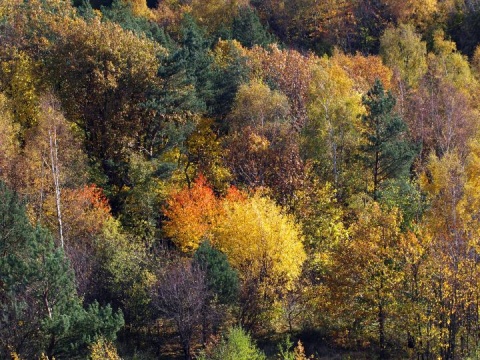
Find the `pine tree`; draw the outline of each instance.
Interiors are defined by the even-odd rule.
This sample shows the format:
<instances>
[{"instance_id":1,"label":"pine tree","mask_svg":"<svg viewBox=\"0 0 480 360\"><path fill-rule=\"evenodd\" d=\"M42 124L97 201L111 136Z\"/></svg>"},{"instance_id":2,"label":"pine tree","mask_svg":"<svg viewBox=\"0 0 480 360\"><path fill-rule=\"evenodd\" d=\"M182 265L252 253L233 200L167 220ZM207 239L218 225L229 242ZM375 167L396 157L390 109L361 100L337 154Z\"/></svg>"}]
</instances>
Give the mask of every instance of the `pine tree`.
<instances>
[{"instance_id":1,"label":"pine tree","mask_svg":"<svg viewBox=\"0 0 480 360\"><path fill-rule=\"evenodd\" d=\"M207 287L212 293L216 294L220 303L229 304L235 302L238 297L239 289L239 280L237 272L233 269L231 267L225 254L218 250L212 247L208 241L204 241L196 251L194 257L194 261L205 271L206 275Z\"/></svg>"},{"instance_id":2,"label":"pine tree","mask_svg":"<svg viewBox=\"0 0 480 360\"><path fill-rule=\"evenodd\" d=\"M31 226L25 212L16 195L6 188L4 184L0 182L0 358L7 358L12 351L24 358L32 358L44 352L49 358L53 356L70 358L87 350L87 346L101 336L113 341L117 332L123 324L123 315L119 312L115 314L109 306L101 307L95 303L84 309L75 289L75 280L73 272L61 248L55 248L50 234L44 229Z\"/></svg>"},{"instance_id":3,"label":"pine tree","mask_svg":"<svg viewBox=\"0 0 480 360\"><path fill-rule=\"evenodd\" d=\"M244 7L239 9L238 15L234 18L232 26L232 38L237 40L244 46L250 48L257 44L264 47L273 42L273 38L262 25L256 11L249 7Z\"/></svg>"},{"instance_id":4,"label":"pine tree","mask_svg":"<svg viewBox=\"0 0 480 360\"><path fill-rule=\"evenodd\" d=\"M401 117L394 113L394 109L396 101L390 92L386 93L380 80L377 79L373 86L362 100L363 104L366 108L367 112L362 118L364 129L365 144L361 146L362 158L364 164L373 177L373 198L377 199L380 186L384 180L398 177L407 174L416 153L416 149L406 138L406 133L407 127Z\"/></svg>"}]
</instances>

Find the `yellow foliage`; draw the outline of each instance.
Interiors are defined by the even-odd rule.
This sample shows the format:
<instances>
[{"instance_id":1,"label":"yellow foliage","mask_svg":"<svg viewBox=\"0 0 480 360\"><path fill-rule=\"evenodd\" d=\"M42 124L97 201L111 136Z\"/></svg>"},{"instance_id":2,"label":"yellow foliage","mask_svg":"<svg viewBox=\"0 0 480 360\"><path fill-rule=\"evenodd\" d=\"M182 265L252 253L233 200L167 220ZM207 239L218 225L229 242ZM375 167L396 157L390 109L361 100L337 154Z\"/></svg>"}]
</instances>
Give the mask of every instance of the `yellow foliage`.
<instances>
[{"instance_id":1,"label":"yellow foliage","mask_svg":"<svg viewBox=\"0 0 480 360\"><path fill-rule=\"evenodd\" d=\"M463 166L458 155L454 152L445 154L441 159L434 154L430 155L427 171L421 174L419 178L419 183L423 191L424 191L432 198L433 198L439 195L445 196L450 190L454 191L456 186L463 184Z\"/></svg>"},{"instance_id":2,"label":"yellow foliage","mask_svg":"<svg viewBox=\"0 0 480 360\"><path fill-rule=\"evenodd\" d=\"M19 150L19 144L18 140L19 132L19 125L14 123L8 100L1 92L0 94L0 179L6 180L14 159Z\"/></svg>"},{"instance_id":3,"label":"yellow foliage","mask_svg":"<svg viewBox=\"0 0 480 360\"><path fill-rule=\"evenodd\" d=\"M344 316L361 321L361 327L368 337L376 336L381 342L382 333L391 333L392 329L387 327L389 323L388 315L396 306L398 300L397 293L405 277L400 250L404 246L403 235L400 231L401 213L395 208L389 209L383 208L377 203L373 202L363 209L358 219L349 229L350 238L344 241L338 248L335 267L332 271L333 276L331 280L333 287L331 295L333 300L330 309L333 313L340 317Z\"/></svg>"},{"instance_id":4,"label":"yellow foliage","mask_svg":"<svg viewBox=\"0 0 480 360\"><path fill-rule=\"evenodd\" d=\"M94 344L90 345L90 349L89 360L121 360L120 356L119 356L115 347L112 343L100 337Z\"/></svg>"},{"instance_id":5,"label":"yellow foliage","mask_svg":"<svg viewBox=\"0 0 480 360\"><path fill-rule=\"evenodd\" d=\"M17 6L23 1L21 0L11 0L7 1L0 1L0 19L6 17L10 16L14 14L15 8Z\"/></svg>"},{"instance_id":6,"label":"yellow foliage","mask_svg":"<svg viewBox=\"0 0 480 360\"><path fill-rule=\"evenodd\" d=\"M239 56L243 57L246 56L247 51L241 44L241 43L236 40L219 40L215 46L213 50L213 54L215 61L216 65L220 66L220 67L224 68L230 64Z\"/></svg>"},{"instance_id":7,"label":"yellow foliage","mask_svg":"<svg viewBox=\"0 0 480 360\"><path fill-rule=\"evenodd\" d=\"M196 178L200 174L204 175L210 184L218 191L224 191L228 186L228 184L232 177L228 169L224 164L224 150L221 144L221 140L216 132L212 130L213 120L204 118L199 121L196 129L188 138L186 142L187 148L185 156L185 160L187 164L184 171L185 175L190 179Z\"/></svg>"},{"instance_id":8,"label":"yellow foliage","mask_svg":"<svg viewBox=\"0 0 480 360\"><path fill-rule=\"evenodd\" d=\"M218 199L202 177L195 181L190 189L185 189L173 195L168 202L168 206L164 211L165 215L169 218L164 227L166 234L172 238L182 251L190 252L195 250L205 238L209 238L212 244L226 254L231 265L239 270L244 277L269 278L275 278L289 287L300 274L302 265L306 257L302 242L303 238L299 227L291 216L283 213L281 208L271 200L257 193L249 199L235 189L230 190L225 198Z\"/></svg>"},{"instance_id":9,"label":"yellow foliage","mask_svg":"<svg viewBox=\"0 0 480 360\"><path fill-rule=\"evenodd\" d=\"M140 17L144 17L148 19L153 19L154 17L153 13L150 10L147 5L147 1L145 0L122 0L124 1L131 4L132 8L133 14Z\"/></svg>"},{"instance_id":10,"label":"yellow foliage","mask_svg":"<svg viewBox=\"0 0 480 360\"><path fill-rule=\"evenodd\" d=\"M299 340L294 350L294 359L297 360L304 360L313 359L313 356L309 358L309 357L306 356L304 347L301 341Z\"/></svg>"},{"instance_id":11,"label":"yellow foliage","mask_svg":"<svg viewBox=\"0 0 480 360\"><path fill-rule=\"evenodd\" d=\"M445 39L443 31L439 30L434 33L433 42L433 53L429 54L428 61L430 70L435 77L439 79L446 80L452 84L468 98L475 97L479 84L473 75L467 57L458 52L454 42Z\"/></svg>"},{"instance_id":12,"label":"yellow foliage","mask_svg":"<svg viewBox=\"0 0 480 360\"><path fill-rule=\"evenodd\" d=\"M397 28L386 30L381 39L381 52L384 62L393 69L399 72L402 79L411 87L416 87L427 70L426 53L427 55L426 43L421 40L421 36L416 33L413 25L401 25Z\"/></svg>"},{"instance_id":13,"label":"yellow foliage","mask_svg":"<svg viewBox=\"0 0 480 360\"><path fill-rule=\"evenodd\" d=\"M262 80L275 83L282 92L289 98L291 106L291 115L296 123L295 126L302 127L307 119L306 112L306 106L310 81L312 73L312 66L316 63L318 58L312 54L305 56L294 50L282 50L276 45L272 45L267 49L256 46L247 52L248 56L248 60L247 64L251 70L251 79L262 79Z\"/></svg>"},{"instance_id":14,"label":"yellow foliage","mask_svg":"<svg viewBox=\"0 0 480 360\"><path fill-rule=\"evenodd\" d=\"M213 244L225 253L233 267L239 269L242 276L248 274L257 278L270 277L282 279L288 289L300 274L302 265L307 256L303 248L301 232L292 216L284 214L279 206L269 199L256 194L245 201L224 201L222 218L213 232Z\"/></svg>"},{"instance_id":15,"label":"yellow foliage","mask_svg":"<svg viewBox=\"0 0 480 360\"><path fill-rule=\"evenodd\" d=\"M0 85L6 86L6 94L11 100L11 105L15 121L21 125L25 129L34 125L38 119L39 114L38 99L36 88L38 81L35 72L36 64L25 52L14 49L6 50L11 53L9 55L10 60L4 61L0 64Z\"/></svg>"},{"instance_id":16,"label":"yellow foliage","mask_svg":"<svg viewBox=\"0 0 480 360\"><path fill-rule=\"evenodd\" d=\"M353 81L353 85L355 90L363 94L367 93L370 88L374 85L376 79L380 79L386 90L391 89L392 85L391 83L393 74L392 70L382 63L382 59L378 56L371 55L365 56L359 53L352 55L345 54L339 51L335 51L331 61L339 65L348 75Z\"/></svg>"},{"instance_id":17,"label":"yellow foliage","mask_svg":"<svg viewBox=\"0 0 480 360\"><path fill-rule=\"evenodd\" d=\"M356 168L351 166L347 167L344 153L355 153L359 147L362 137L358 135L361 128L360 116L365 111L361 99L361 94L354 88L354 82L351 77L343 68L340 63L323 57L312 68L312 76L309 88L308 96L307 111L309 119L305 127L303 149L307 156L321 165L325 180L333 184L334 190L345 189L346 181L351 182L356 178L351 175Z\"/></svg>"},{"instance_id":18,"label":"yellow foliage","mask_svg":"<svg viewBox=\"0 0 480 360\"><path fill-rule=\"evenodd\" d=\"M245 0L191 0L191 13L199 23L207 28L212 33L219 29L223 25L229 25L238 12L240 6L249 4L249 2Z\"/></svg>"},{"instance_id":19,"label":"yellow foliage","mask_svg":"<svg viewBox=\"0 0 480 360\"><path fill-rule=\"evenodd\" d=\"M263 129L270 123L285 121L289 115L290 107L287 97L281 92L274 90L272 91L262 80L254 79L247 84L243 84L239 87L232 110L229 116L233 126L239 128L246 126L252 126L257 129Z\"/></svg>"}]
</instances>

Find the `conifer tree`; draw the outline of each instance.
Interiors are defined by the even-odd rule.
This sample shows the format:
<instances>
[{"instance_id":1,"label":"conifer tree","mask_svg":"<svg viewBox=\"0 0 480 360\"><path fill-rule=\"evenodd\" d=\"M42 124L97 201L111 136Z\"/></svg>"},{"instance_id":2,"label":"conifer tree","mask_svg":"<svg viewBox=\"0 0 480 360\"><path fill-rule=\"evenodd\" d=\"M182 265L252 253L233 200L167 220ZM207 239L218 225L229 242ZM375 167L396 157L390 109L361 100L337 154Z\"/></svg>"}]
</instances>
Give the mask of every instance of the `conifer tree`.
<instances>
[{"instance_id":1,"label":"conifer tree","mask_svg":"<svg viewBox=\"0 0 480 360\"><path fill-rule=\"evenodd\" d=\"M364 164L373 178L373 198L377 199L381 184L385 180L398 177L407 173L415 155L415 147L406 138L406 125L402 119L394 113L395 99L390 92L385 92L383 85L380 80L376 80L375 84L362 99L363 104L366 108L367 112L362 118L364 129L363 135L366 143L360 147L363 152L362 159Z\"/></svg>"},{"instance_id":2,"label":"conifer tree","mask_svg":"<svg viewBox=\"0 0 480 360\"><path fill-rule=\"evenodd\" d=\"M87 350L87 346L101 336L113 341L117 332L123 324L123 317L120 312L114 313L110 306L101 307L95 302L85 309L76 292L74 275L61 248L55 248L50 234L42 228L35 228L30 225L23 206L19 201L17 196L0 183L0 358L8 358L13 351L23 358L33 358L44 352L49 358L70 358Z\"/></svg>"}]
</instances>

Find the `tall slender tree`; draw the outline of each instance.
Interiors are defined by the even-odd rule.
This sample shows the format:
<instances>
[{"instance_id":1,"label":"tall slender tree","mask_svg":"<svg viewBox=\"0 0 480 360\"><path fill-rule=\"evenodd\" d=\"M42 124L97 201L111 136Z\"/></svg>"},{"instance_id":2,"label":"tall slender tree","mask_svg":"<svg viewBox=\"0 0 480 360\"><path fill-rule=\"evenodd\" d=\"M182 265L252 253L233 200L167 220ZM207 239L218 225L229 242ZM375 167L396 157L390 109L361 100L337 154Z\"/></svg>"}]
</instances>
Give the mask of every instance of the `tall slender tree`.
<instances>
[{"instance_id":1,"label":"tall slender tree","mask_svg":"<svg viewBox=\"0 0 480 360\"><path fill-rule=\"evenodd\" d=\"M362 118L364 129L363 135L365 142L361 147L363 162L371 176L369 183L373 180L371 191L375 200L378 198L378 192L383 181L403 175L407 174L416 153L415 146L406 139L406 132L407 128L402 118L395 114L394 109L396 101L393 95L389 92L385 92L383 85L378 79L373 86L363 98L362 101L367 110L365 115Z\"/></svg>"}]
</instances>

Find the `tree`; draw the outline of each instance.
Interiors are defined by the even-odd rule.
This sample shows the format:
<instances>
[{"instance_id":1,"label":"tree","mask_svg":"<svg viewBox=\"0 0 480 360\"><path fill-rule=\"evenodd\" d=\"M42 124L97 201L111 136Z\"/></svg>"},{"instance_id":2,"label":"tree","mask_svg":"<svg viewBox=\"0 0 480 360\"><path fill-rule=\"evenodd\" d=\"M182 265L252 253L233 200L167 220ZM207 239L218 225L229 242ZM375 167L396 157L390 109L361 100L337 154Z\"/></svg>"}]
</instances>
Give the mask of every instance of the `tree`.
<instances>
[{"instance_id":1,"label":"tree","mask_svg":"<svg viewBox=\"0 0 480 360\"><path fill-rule=\"evenodd\" d=\"M191 188L186 188L178 192L173 194L167 202L167 207L164 211L164 214L168 219L165 224L164 229L167 236L171 237L180 249L185 252L196 250L204 238L208 236L217 223L219 212L219 206L218 201L213 191L208 185L204 177L202 175L196 179Z\"/></svg>"},{"instance_id":2,"label":"tree","mask_svg":"<svg viewBox=\"0 0 480 360\"><path fill-rule=\"evenodd\" d=\"M146 8L146 1L132 3L132 1L116 0L108 7L102 6L102 19L114 22L120 25L123 29L132 31L140 36L145 35L149 38L158 42L163 46L171 45L171 40L169 39L160 25L151 20L153 17L153 13ZM93 11L90 13L87 9L87 14L93 17L95 16Z\"/></svg>"},{"instance_id":3,"label":"tree","mask_svg":"<svg viewBox=\"0 0 480 360\"><path fill-rule=\"evenodd\" d=\"M99 338L96 342L90 345L90 349L89 360L121 360L120 356L119 356L115 347L111 342L104 340L106 339Z\"/></svg>"},{"instance_id":4,"label":"tree","mask_svg":"<svg viewBox=\"0 0 480 360\"><path fill-rule=\"evenodd\" d=\"M233 20L232 27L232 38L237 40L244 46L250 48L256 45L264 47L273 42L272 37L262 25L255 9L247 6L248 7L241 7Z\"/></svg>"},{"instance_id":5,"label":"tree","mask_svg":"<svg viewBox=\"0 0 480 360\"><path fill-rule=\"evenodd\" d=\"M443 31L439 30L433 33L433 52L429 54L428 59L429 77L439 78L445 80L454 86L466 96L470 99L476 92L471 89L477 89L479 85L478 81L472 74L467 57L457 51L457 47L455 42L445 39Z\"/></svg>"},{"instance_id":6,"label":"tree","mask_svg":"<svg viewBox=\"0 0 480 360\"><path fill-rule=\"evenodd\" d=\"M249 75L248 58L246 55L245 50L238 41L234 40L225 41L219 40L213 49L214 61L212 80L214 91L214 100L209 104L209 114L219 120L221 125L225 127L222 122L228 115L231 110L237 93L240 86L247 81Z\"/></svg>"},{"instance_id":7,"label":"tree","mask_svg":"<svg viewBox=\"0 0 480 360\"><path fill-rule=\"evenodd\" d=\"M303 156L314 161L314 168L322 179L332 184L339 198L345 198L345 193L350 187L348 182L352 183L354 178L355 165L352 160L353 156L359 144L359 117L364 111L361 101L360 93L354 89L354 84L347 73L336 62L325 59L320 59L317 65L312 68L312 80L309 87L308 120L303 130L302 148Z\"/></svg>"},{"instance_id":8,"label":"tree","mask_svg":"<svg viewBox=\"0 0 480 360\"><path fill-rule=\"evenodd\" d=\"M423 224L431 238L430 242L431 262L428 267L429 274L426 279L426 286L430 293L429 304L434 305L432 316L426 318L428 325L432 326L432 342L427 349L427 351L444 354L454 352L457 344L457 334L459 330L458 307L462 306L461 302L451 300L458 299L460 294L459 271L465 244L460 228L461 219L456 212L456 208L461 196L461 190L463 183L462 167L456 154L446 154L441 160L432 154L427 168L429 178L424 175L420 176L420 182L431 203L431 209L427 213Z\"/></svg>"},{"instance_id":9,"label":"tree","mask_svg":"<svg viewBox=\"0 0 480 360\"><path fill-rule=\"evenodd\" d=\"M109 302L122 309L127 324L137 327L145 325L152 317L152 303L149 289L158 281L154 272L148 247L141 241L125 232L118 220L111 218L106 221L98 238L96 253L98 265L92 276L96 279L97 285L95 294L98 301Z\"/></svg>"},{"instance_id":10,"label":"tree","mask_svg":"<svg viewBox=\"0 0 480 360\"><path fill-rule=\"evenodd\" d=\"M400 77L404 80L409 87L416 87L427 70L427 56L426 44L415 31L413 25L401 25L397 28L389 29L385 31L380 40L380 51L385 64L390 67L399 72Z\"/></svg>"},{"instance_id":11,"label":"tree","mask_svg":"<svg viewBox=\"0 0 480 360\"><path fill-rule=\"evenodd\" d=\"M225 151L222 145L222 139L214 129L213 120L202 118L195 129L186 140L184 156L180 156L180 160L184 160L185 164L183 169L186 178L187 184L191 184L192 180L204 175L206 179L216 191L222 192L226 190L228 183L232 178L231 174L225 163Z\"/></svg>"},{"instance_id":12,"label":"tree","mask_svg":"<svg viewBox=\"0 0 480 360\"><path fill-rule=\"evenodd\" d=\"M78 125L84 131L86 149L90 158L107 178L106 185L109 191L113 210L116 214L121 208L121 200L117 195L124 185L128 184L127 168L129 152L147 148L149 139L144 129L150 130L150 123L155 118L153 110L147 105L149 97L159 82L157 75L160 60L156 57L163 50L158 44L145 38L140 38L130 32L125 31L119 26L110 22L102 23L96 17L88 22L80 18L73 18L64 17L57 19L53 15L45 19L48 29L42 31L55 40L40 49L44 52L45 63L44 73L61 104L67 118ZM148 134L153 136L157 134L153 132Z\"/></svg>"},{"instance_id":13,"label":"tree","mask_svg":"<svg viewBox=\"0 0 480 360\"><path fill-rule=\"evenodd\" d=\"M19 142L20 126L14 122L8 99L3 93L0 93L0 178L4 181L12 180L12 172L14 168L14 163L13 161L19 152Z\"/></svg>"},{"instance_id":14,"label":"tree","mask_svg":"<svg viewBox=\"0 0 480 360\"><path fill-rule=\"evenodd\" d=\"M377 80L374 85L364 97L362 101L366 108L367 112L362 118L364 128L363 137L366 143L361 146L362 156L364 164L371 175L371 178L367 180L372 184L371 192L376 200L377 199L381 184L387 179L394 178L407 173L415 155L415 147L405 138L406 126L402 119L394 113L395 100L391 92L385 93L382 83Z\"/></svg>"},{"instance_id":15,"label":"tree","mask_svg":"<svg viewBox=\"0 0 480 360\"><path fill-rule=\"evenodd\" d=\"M212 246L225 254L232 267L236 269L242 282L241 295L245 300L241 302L243 309L240 320L248 326L257 325L258 316L271 307L276 293L292 286L300 274L302 265L306 257L299 228L292 217L283 213L281 208L272 201L257 194L250 198L232 187L223 199L217 199L211 190L200 177L191 189L185 189L173 197L164 213L170 218L165 225L166 231L184 252L197 249L201 241L207 238L211 241Z\"/></svg>"},{"instance_id":16,"label":"tree","mask_svg":"<svg viewBox=\"0 0 480 360\"><path fill-rule=\"evenodd\" d=\"M419 90L409 98L406 106L405 119L409 126L409 136L417 143L422 144L419 167L425 166L432 151L440 157L449 152L456 151L463 157L468 155L468 139L475 130L476 114L475 106L469 96L449 81L441 78L444 76L432 76L428 75L421 83Z\"/></svg>"},{"instance_id":17,"label":"tree","mask_svg":"<svg viewBox=\"0 0 480 360\"><path fill-rule=\"evenodd\" d=\"M250 60L248 63L250 67L253 76L261 79L273 88L278 89L289 98L291 109L291 126L298 131L302 129L307 120L307 111L308 93L312 72L311 73L312 65L316 62L316 58L311 54L305 56L294 50L287 50L281 49L276 45L271 45L267 50L260 47L255 47L247 53Z\"/></svg>"},{"instance_id":18,"label":"tree","mask_svg":"<svg viewBox=\"0 0 480 360\"><path fill-rule=\"evenodd\" d=\"M230 265L225 254L211 246L208 240L205 240L196 251L193 258L195 264L197 264L205 272L208 290L216 296L218 301L222 304L231 304L236 302L238 298L239 288L239 281L238 274Z\"/></svg>"},{"instance_id":19,"label":"tree","mask_svg":"<svg viewBox=\"0 0 480 360\"><path fill-rule=\"evenodd\" d=\"M236 95L232 110L229 115L229 128L238 130L249 125L259 133L269 126L288 122L290 114L290 107L287 97L281 92L276 90L272 90L260 80L253 80L240 86Z\"/></svg>"},{"instance_id":20,"label":"tree","mask_svg":"<svg viewBox=\"0 0 480 360\"><path fill-rule=\"evenodd\" d=\"M266 186L273 190L273 195L280 204L293 207L294 199L294 192L301 186L304 176L304 163L300 155L299 136L292 127L291 120L292 120L291 111L288 99L283 93L277 90L271 90L262 80L253 80L239 87L232 110L227 119L231 130L230 134L225 140L225 145L228 150L226 161L237 181L251 187Z\"/></svg>"},{"instance_id":21,"label":"tree","mask_svg":"<svg viewBox=\"0 0 480 360\"><path fill-rule=\"evenodd\" d=\"M208 344L206 349L200 353L198 360L263 360L267 357L256 347L248 333L240 327L230 327L225 334L217 343Z\"/></svg>"},{"instance_id":22,"label":"tree","mask_svg":"<svg viewBox=\"0 0 480 360\"><path fill-rule=\"evenodd\" d=\"M176 54L176 58L180 63L187 76L188 81L193 85L196 91L198 98L203 102L204 110L207 110L207 104L211 103L214 93L212 82L212 72L213 58L209 51L209 42L204 33L191 14L185 14L182 20L180 32L182 37L179 42L180 48Z\"/></svg>"},{"instance_id":23,"label":"tree","mask_svg":"<svg viewBox=\"0 0 480 360\"><path fill-rule=\"evenodd\" d=\"M99 267L103 266L100 260L100 247L99 240L102 236L106 223L112 220L111 210L107 200L102 190L94 185L87 185L77 188L65 188L62 192L62 203L65 237L68 241L65 247L65 252L75 273L77 290L79 295L83 296L88 303L94 300L97 294L101 293L99 282L99 278L95 275L98 271ZM46 215L50 212L51 204L47 201L45 208Z\"/></svg>"},{"instance_id":24,"label":"tree","mask_svg":"<svg viewBox=\"0 0 480 360\"><path fill-rule=\"evenodd\" d=\"M6 47L0 55L2 62L0 66L0 73L2 78L0 81L0 91L7 95L10 100L14 122L21 126L20 140L23 140L24 131L33 126L38 119L39 112L38 103L38 94L39 80L35 73L36 67L35 61L29 56L27 52L19 50L15 47Z\"/></svg>"},{"instance_id":25,"label":"tree","mask_svg":"<svg viewBox=\"0 0 480 360\"><path fill-rule=\"evenodd\" d=\"M192 14L198 21L200 25L208 30L210 34L221 33L223 29L230 27L233 19L237 14L240 8L245 6L249 2L245 0L211 0L207 2L199 0L192 0L191 2Z\"/></svg>"},{"instance_id":26,"label":"tree","mask_svg":"<svg viewBox=\"0 0 480 360\"><path fill-rule=\"evenodd\" d=\"M87 185L87 157L83 150L81 133L77 127L68 123L60 109L60 104L50 93L41 97L38 122L25 132L23 152L18 156L15 171L11 173L11 180L15 185L17 191L29 200L28 209L32 221L49 229L55 236L56 244L63 248L77 276L78 291L83 295L92 289L89 274L95 266L95 257L86 254L87 249L94 249L95 238L101 231L103 223L110 215L110 207L99 190Z\"/></svg>"},{"instance_id":27,"label":"tree","mask_svg":"<svg viewBox=\"0 0 480 360\"><path fill-rule=\"evenodd\" d=\"M208 295L207 283L205 277L205 273L198 265L194 264L190 261L183 261L178 264L167 267L159 276L158 282L153 288L153 303L157 310L165 317L173 320L177 329L180 339L185 360L192 360L192 355L191 347L195 330L201 323L203 311Z\"/></svg>"},{"instance_id":28,"label":"tree","mask_svg":"<svg viewBox=\"0 0 480 360\"><path fill-rule=\"evenodd\" d=\"M75 279L61 248L55 248L48 232L40 228L33 228L26 217L25 209L14 194L1 183L0 188L0 248L0 314L0 354L6 359L12 351L29 358L44 352L49 356L67 357L84 352L89 344L101 336L113 341L117 332L123 325L123 317L121 312L114 313L109 306L101 307L95 302L85 309L75 290Z\"/></svg>"},{"instance_id":29,"label":"tree","mask_svg":"<svg viewBox=\"0 0 480 360\"><path fill-rule=\"evenodd\" d=\"M214 332L225 318L227 314L226 305L232 305L237 303L240 289L240 285L238 273L229 265L226 255L211 246L208 240L205 240L197 250L194 255L193 260L193 264L198 265L205 273L205 279L209 293L202 311L202 341L205 345L207 341L209 327L211 326Z\"/></svg>"},{"instance_id":30,"label":"tree","mask_svg":"<svg viewBox=\"0 0 480 360\"><path fill-rule=\"evenodd\" d=\"M335 270L331 273L337 281L332 296L340 299L341 303L345 306L342 310L356 329L349 329L354 333L358 331L375 331L380 350L380 357L385 358L388 339L393 333L390 325L390 317L394 317L398 290L404 278L404 273L402 267L402 259L399 254L402 242L402 235L399 228L401 215L396 208L388 209L382 208L375 202L366 207L359 215L359 219L349 229L350 237L343 242L338 248L339 253L335 260Z\"/></svg>"},{"instance_id":31,"label":"tree","mask_svg":"<svg viewBox=\"0 0 480 360\"><path fill-rule=\"evenodd\" d=\"M242 283L240 320L244 326L251 327L258 325L259 316L271 309L272 303L277 294L290 288L300 275L302 266L306 256L303 248L301 232L291 216L284 214L279 206L269 199L256 194L252 197L244 200L234 201L228 199L223 202L223 212L221 220L213 231L212 244L226 254L230 264L239 271Z\"/></svg>"},{"instance_id":32,"label":"tree","mask_svg":"<svg viewBox=\"0 0 480 360\"><path fill-rule=\"evenodd\" d=\"M354 89L360 93L365 94L374 84L377 79L381 81L387 91L392 88L392 81L393 71L384 64L380 56L371 55L365 56L359 53L352 55L345 54L339 51L335 51L331 59L332 62L339 65L349 76L353 81Z\"/></svg>"}]
</instances>

